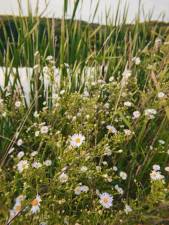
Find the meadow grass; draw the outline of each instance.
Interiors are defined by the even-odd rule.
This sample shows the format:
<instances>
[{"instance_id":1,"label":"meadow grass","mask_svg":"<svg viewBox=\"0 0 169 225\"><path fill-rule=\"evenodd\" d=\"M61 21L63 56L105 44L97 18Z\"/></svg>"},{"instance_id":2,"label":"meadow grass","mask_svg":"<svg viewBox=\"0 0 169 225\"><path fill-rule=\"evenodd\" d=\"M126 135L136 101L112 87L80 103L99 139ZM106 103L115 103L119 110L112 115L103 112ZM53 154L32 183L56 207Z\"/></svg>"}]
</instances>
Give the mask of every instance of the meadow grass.
<instances>
[{"instance_id":1,"label":"meadow grass","mask_svg":"<svg viewBox=\"0 0 169 225\"><path fill-rule=\"evenodd\" d=\"M168 174L169 144L168 134L169 124L169 103L168 99L169 75L169 32L167 24L162 26L157 22L140 23L139 12L133 25L127 25L127 16L128 10L126 5L122 18L120 14L120 2L115 16L111 20L107 12L106 25L89 24L74 19L78 8L79 0L75 1L72 19L66 20L66 14L69 6L68 1L64 0L64 13L61 21L52 19L42 18L44 11L38 17L38 7L36 7L36 15L32 14L31 8L28 3L28 17L23 17L20 2L18 2L20 9L20 17L12 17L0 21L0 57L1 65L7 68L4 73L4 84L0 88L0 180L0 224L37 224L60 225L64 224L103 225L130 225L143 224L147 225L167 223L169 202ZM33 67L33 73L29 80L30 94L27 102L18 67ZM93 21L97 11L98 4L93 15ZM17 68L14 73L11 72L13 67ZM58 68L57 75L54 67Z\"/></svg>"}]
</instances>

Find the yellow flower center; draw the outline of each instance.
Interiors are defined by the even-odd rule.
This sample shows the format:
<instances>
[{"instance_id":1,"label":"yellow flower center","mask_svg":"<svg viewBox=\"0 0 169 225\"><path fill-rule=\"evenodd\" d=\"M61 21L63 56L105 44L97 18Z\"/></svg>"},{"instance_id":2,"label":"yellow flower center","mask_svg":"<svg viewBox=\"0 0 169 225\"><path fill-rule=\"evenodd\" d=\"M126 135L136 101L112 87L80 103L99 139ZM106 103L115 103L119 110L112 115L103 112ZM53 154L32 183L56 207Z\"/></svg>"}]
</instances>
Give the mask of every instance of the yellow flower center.
<instances>
[{"instance_id":1,"label":"yellow flower center","mask_svg":"<svg viewBox=\"0 0 169 225\"><path fill-rule=\"evenodd\" d=\"M105 197L104 199L103 197L103 201L106 205L109 201L109 198Z\"/></svg>"},{"instance_id":2,"label":"yellow flower center","mask_svg":"<svg viewBox=\"0 0 169 225\"><path fill-rule=\"evenodd\" d=\"M34 199L31 203L32 206L37 206L38 204L38 200L36 199Z\"/></svg>"},{"instance_id":3,"label":"yellow flower center","mask_svg":"<svg viewBox=\"0 0 169 225\"><path fill-rule=\"evenodd\" d=\"M21 210L21 205L17 205L15 208L15 211L18 212Z\"/></svg>"},{"instance_id":4,"label":"yellow flower center","mask_svg":"<svg viewBox=\"0 0 169 225\"><path fill-rule=\"evenodd\" d=\"M80 144L81 140L80 138L76 138L75 142L78 144Z\"/></svg>"}]
</instances>

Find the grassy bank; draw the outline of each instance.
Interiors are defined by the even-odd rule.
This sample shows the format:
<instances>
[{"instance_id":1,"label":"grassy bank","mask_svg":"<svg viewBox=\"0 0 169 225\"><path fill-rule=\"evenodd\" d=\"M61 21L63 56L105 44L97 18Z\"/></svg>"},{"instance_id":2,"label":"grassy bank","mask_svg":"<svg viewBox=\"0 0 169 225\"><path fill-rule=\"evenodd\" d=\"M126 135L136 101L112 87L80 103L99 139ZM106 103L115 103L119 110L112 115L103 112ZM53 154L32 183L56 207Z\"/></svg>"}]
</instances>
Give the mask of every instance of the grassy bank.
<instances>
[{"instance_id":1,"label":"grassy bank","mask_svg":"<svg viewBox=\"0 0 169 225\"><path fill-rule=\"evenodd\" d=\"M140 23L139 16L133 25L126 24L127 12L126 8L121 24L118 12L111 24L103 26L95 24L89 24L72 19L66 21L66 0L63 20L46 19L29 15L29 17L16 17L2 18L0 28L0 63L8 69L4 74L4 86L0 88L0 200L0 223L5 225L16 224L26 224L37 225L41 224L58 225L68 224L73 225L120 225L159 225L168 223L169 191L168 185L169 177L169 141L168 137L169 121L169 47L168 24L154 22ZM26 66L33 67L33 75L29 81L30 91L30 104L27 104L19 74L17 70L18 66ZM15 73L10 72L11 67L16 67ZM58 68L58 77L54 71L54 67ZM74 13L76 13L76 1Z\"/></svg>"}]
</instances>

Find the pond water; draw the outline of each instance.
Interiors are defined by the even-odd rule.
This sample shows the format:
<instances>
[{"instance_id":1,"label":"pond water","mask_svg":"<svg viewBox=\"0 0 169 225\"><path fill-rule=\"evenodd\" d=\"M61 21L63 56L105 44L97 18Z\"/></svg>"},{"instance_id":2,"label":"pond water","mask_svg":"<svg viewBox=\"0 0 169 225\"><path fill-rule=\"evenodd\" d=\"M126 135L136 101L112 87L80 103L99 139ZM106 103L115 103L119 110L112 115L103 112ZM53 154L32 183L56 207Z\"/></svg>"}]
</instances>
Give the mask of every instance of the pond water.
<instances>
[{"instance_id":1,"label":"pond water","mask_svg":"<svg viewBox=\"0 0 169 225\"><path fill-rule=\"evenodd\" d=\"M33 74L33 68L29 67L10 68L5 67L0 67L0 87L3 89L7 86L13 85L13 83L16 77L19 77L20 79L20 86L19 83L18 81L17 84L18 90L21 85L22 86L24 93L25 97L26 95L27 102L29 102L30 91L31 87L30 88L31 82L29 81L31 81ZM58 77L59 71L56 67L54 70L54 74L56 78ZM48 85L48 81L46 80L45 79L45 83L46 87ZM57 80L59 79L55 79Z\"/></svg>"}]
</instances>

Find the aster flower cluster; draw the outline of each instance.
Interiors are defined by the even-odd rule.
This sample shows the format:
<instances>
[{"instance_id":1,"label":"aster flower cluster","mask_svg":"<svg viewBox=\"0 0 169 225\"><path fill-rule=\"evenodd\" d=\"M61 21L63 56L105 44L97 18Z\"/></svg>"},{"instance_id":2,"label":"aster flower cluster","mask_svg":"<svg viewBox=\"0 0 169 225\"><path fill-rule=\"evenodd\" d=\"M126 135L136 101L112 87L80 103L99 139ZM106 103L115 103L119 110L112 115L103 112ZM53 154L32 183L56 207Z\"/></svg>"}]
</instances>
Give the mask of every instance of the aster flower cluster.
<instances>
[{"instance_id":1,"label":"aster flower cluster","mask_svg":"<svg viewBox=\"0 0 169 225\"><path fill-rule=\"evenodd\" d=\"M127 224L126 219L133 218L134 213L142 215L146 204L154 205L163 200L169 191L167 186L169 169L168 164L169 146L166 132L168 128L168 97L167 88L160 84L157 91L148 76L143 88L138 82L139 76L144 74L142 70L142 56L134 56L128 63L117 71L117 76L110 74L109 79L88 77L84 88L79 92L70 93L65 87L58 89L56 84L55 91L35 108L27 114L21 97L17 97L13 104L16 113L11 114L7 111L5 119L13 129L12 137L6 138L2 148L6 149L4 160L6 164L4 175L0 177L4 183L2 190L3 203L8 198L15 199L8 202L6 208L10 209L10 219L16 216L25 206L30 208L22 212L22 216L28 225L31 217L34 224L91 224L91 218L98 222L94 224ZM47 80L45 84L48 89L53 90L55 75L52 57L47 57L43 73ZM0 107L5 107L5 101L1 98ZM18 193L25 193L25 196L16 197ZM141 189L146 186L146 195ZM65 69L69 72L70 68L65 65ZM26 114L24 122L20 119ZM160 196L157 195L156 190L160 190ZM11 192L8 188L11 183ZM20 216L18 220L23 221ZM39 68L35 66L34 70ZM146 75L149 69L147 67Z\"/></svg>"}]
</instances>

